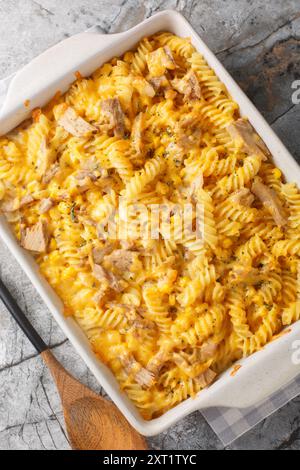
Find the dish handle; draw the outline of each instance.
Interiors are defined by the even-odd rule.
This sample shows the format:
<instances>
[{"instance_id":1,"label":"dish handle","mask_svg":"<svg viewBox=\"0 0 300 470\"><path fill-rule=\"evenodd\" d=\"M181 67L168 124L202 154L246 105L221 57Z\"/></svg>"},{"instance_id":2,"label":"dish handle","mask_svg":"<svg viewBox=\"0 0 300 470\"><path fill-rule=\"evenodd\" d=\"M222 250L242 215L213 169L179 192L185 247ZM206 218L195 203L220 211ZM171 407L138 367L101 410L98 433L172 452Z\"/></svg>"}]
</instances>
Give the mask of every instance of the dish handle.
<instances>
[{"instance_id":1,"label":"dish handle","mask_svg":"<svg viewBox=\"0 0 300 470\"><path fill-rule=\"evenodd\" d=\"M18 71L10 83L0 114L0 134L7 132L25 119L30 111L36 107L46 104L55 94L57 91L64 92L75 79L75 73L78 71L85 76L89 75L97 67L86 65L92 62L90 59L97 56L98 53L114 43L124 33L108 34L99 33L100 27L96 27L91 30L71 37L60 42L39 55ZM5 123L1 123L1 121L5 117ZM53 84L49 87L49 83Z\"/></svg>"}]
</instances>

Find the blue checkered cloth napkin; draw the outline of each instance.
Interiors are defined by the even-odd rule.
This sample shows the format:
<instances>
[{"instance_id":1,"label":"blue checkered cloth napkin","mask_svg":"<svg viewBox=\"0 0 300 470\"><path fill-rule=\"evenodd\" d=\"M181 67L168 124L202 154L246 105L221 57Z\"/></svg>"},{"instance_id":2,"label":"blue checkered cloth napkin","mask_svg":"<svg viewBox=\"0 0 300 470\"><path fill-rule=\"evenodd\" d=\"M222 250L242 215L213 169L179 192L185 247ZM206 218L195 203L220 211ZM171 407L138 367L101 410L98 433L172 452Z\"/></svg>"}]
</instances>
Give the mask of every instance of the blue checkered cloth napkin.
<instances>
[{"instance_id":1,"label":"blue checkered cloth napkin","mask_svg":"<svg viewBox=\"0 0 300 470\"><path fill-rule=\"evenodd\" d=\"M205 410L201 410L202 414L216 434L225 446L230 444L245 433L300 394L300 375L295 380L285 387L279 390L266 400L252 407L244 409L228 408L210 408ZM0 80L0 108L4 101L9 84L13 77L13 75L3 80Z\"/></svg>"}]
</instances>

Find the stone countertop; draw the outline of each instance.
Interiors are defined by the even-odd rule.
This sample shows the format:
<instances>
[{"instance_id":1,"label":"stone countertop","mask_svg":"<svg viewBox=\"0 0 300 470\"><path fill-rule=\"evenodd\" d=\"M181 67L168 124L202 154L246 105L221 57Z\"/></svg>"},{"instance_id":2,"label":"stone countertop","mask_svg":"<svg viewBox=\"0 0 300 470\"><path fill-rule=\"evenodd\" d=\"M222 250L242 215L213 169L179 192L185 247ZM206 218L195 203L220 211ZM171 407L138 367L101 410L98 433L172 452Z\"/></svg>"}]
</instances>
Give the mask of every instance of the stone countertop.
<instances>
[{"instance_id":1,"label":"stone countertop","mask_svg":"<svg viewBox=\"0 0 300 470\"><path fill-rule=\"evenodd\" d=\"M125 30L156 12L165 9L175 9L183 14L212 49L266 118L296 158L300 161L300 106L292 104L292 82L300 77L300 6L297 0L201 0L78 0L0 0L0 79L17 70L35 56L60 40L97 24L107 33ZM4 308L0 304L0 449L69 449L69 444L65 432L60 403L55 387L47 369ZM6 248L0 242L0 275L58 358L80 380L99 393L101 388L64 336L30 283ZM300 449L300 396L231 445L230 449ZM152 449L221 449L222 445L200 414L196 412L183 420L166 432L148 440Z\"/></svg>"}]
</instances>

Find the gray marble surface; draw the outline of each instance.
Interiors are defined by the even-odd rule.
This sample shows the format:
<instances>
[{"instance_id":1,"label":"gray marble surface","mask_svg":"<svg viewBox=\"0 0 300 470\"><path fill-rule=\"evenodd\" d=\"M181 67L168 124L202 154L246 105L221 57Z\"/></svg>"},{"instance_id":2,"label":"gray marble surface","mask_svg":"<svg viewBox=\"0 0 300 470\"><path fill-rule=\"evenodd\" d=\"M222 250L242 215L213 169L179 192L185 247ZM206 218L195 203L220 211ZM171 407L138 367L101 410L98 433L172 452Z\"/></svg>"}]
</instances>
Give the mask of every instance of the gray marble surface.
<instances>
[{"instance_id":1,"label":"gray marble surface","mask_svg":"<svg viewBox=\"0 0 300 470\"><path fill-rule=\"evenodd\" d=\"M17 70L35 56L50 46L67 37L98 23L106 33L125 30L157 11L168 8L177 10L184 14L201 36L218 56L263 114L295 156L300 162L300 105L293 105L291 98L293 81L300 78L300 0L181 0L24 0L0 0L0 79ZM48 371L31 346L0 304L0 449L69 449L58 396ZM15 261L4 246L0 243L0 274L29 317L62 362L83 382L96 391L101 391L99 386L51 317L45 306ZM230 449L300 449L300 396L232 444ZM149 440L150 447L157 449L222 449L222 444L197 411L166 432Z\"/></svg>"}]
</instances>

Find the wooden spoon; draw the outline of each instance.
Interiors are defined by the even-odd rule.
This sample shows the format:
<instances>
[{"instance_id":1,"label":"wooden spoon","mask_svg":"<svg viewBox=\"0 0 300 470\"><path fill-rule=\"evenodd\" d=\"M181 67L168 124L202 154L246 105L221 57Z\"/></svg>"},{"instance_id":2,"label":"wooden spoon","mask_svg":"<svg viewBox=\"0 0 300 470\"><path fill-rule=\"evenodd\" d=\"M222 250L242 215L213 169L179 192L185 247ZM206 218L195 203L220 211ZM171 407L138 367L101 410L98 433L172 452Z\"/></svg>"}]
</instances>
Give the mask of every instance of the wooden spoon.
<instances>
[{"instance_id":1,"label":"wooden spoon","mask_svg":"<svg viewBox=\"0 0 300 470\"><path fill-rule=\"evenodd\" d=\"M57 360L42 339L35 330L0 279L0 298L38 352L50 370L55 381L62 403L66 427L70 443L73 449L80 450L146 450L147 446L145 439L135 431L114 404L93 392L70 375Z\"/></svg>"}]
</instances>

